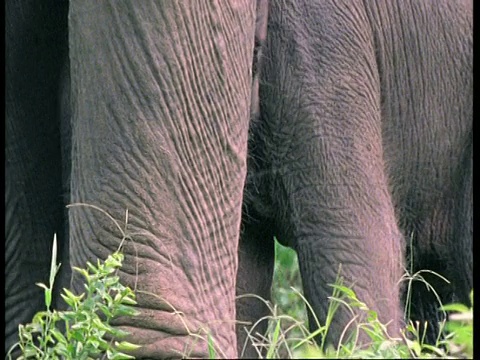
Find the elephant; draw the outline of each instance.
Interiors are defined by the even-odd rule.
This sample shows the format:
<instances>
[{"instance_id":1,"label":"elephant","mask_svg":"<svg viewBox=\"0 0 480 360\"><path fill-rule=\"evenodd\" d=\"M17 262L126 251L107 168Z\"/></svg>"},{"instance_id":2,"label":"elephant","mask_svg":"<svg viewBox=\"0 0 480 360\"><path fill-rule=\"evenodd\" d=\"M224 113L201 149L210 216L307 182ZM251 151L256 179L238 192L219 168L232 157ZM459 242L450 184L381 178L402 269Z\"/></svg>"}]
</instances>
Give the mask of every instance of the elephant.
<instances>
[{"instance_id":1,"label":"elephant","mask_svg":"<svg viewBox=\"0 0 480 360\"><path fill-rule=\"evenodd\" d=\"M333 283L339 275L346 285L352 286L360 300L377 313L391 336L398 336L406 321L403 302L407 298L408 282L401 280L406 270L412 274L425 269L434 271L450 280L450 284L429 273L420 273L436 290L442 302L459 301L469 305L468 295L472 287L472 208L473 204L472 151L472 1L465 0L387 1L277 0L269 3L266 39L261 58L258 115L252 119L248 166L239 254L238 295L256 293L268 298L273 269L273 237L297 251L305 296L321 323L325 323ZM428 321L427 340L434 343L440 317L437 299L421 282L413 280L410 318L421 322ZM257 299L245 298L237 302L237 318L253 323L269 312ZM327 334L326 343L337 344L353 315L341 306ZM359 341L365 344L370 339L361 331ZM317 327L310 313L309 322L312 332ZM348 329L365 318L356 310L358 318ZM255 349L247 349L245 355L256 356Z\"/></svg>"},{"instance_id":2,"label":"elephant","mask_svg":"<svg viewBox=\"0 0 480 360\"><path fill-rule=\"evenodd\" d=\"M255 299L237 296L253 292L268 299L274 263L273 237L297 250L306 296L320 320L324 322L330 286L340 270L345 280L388 327L394 336L403 325L401 275L412 257L415 270L429 267L452 279L452 285L441 289L442 299L464 298L472 283L472 126L472 30L471 3L439 1L401 2L279 0L138 2L130 1L84 1L18 2L6 1L6 235L6 350L16 341L17 324L28 322L34 313L43 308L43 293L34 284L48 280L53 233L58 234L61 269L56 287L82 291L81 278L70 269L106 257L118 247L123 236L106 215L90 207L64 208L69 203L88 203L104 209L116 219L123 219L127 209L130 239L123 244L125 260L120 279L137 291L139 317L117 319L113 324L131 332L128 340L143 346L131 353L138 358L176 358L188 349L191 357L208 357L208 344L190 334L209 330L220 357L237 357L246 339L244 322L255 322L267 309ZM413 315L420 319L434 317L432 296L420 287L414 293ZM340 310L328 334L328 342L338 342L351 314ZM53 306L63 306L57 291ZM244 355L257 355L250 345ZM462 255L452 259L452 251Z\"/></svg>"},{"instance_id":3,"label":"elephant","mask_svg":"<svg viewBox=\"0 0 480 360\"><path fill-rule=\"evenodd\" d=\"M252 86L257 18L257 1L76 1L6 1L6 184L5 192L6 224L5 245L6 269L6 351L16 341L18 324L29 322L36 311L44 309L43 294L35 282L47 282L54 232L59 242L58 261L62 263L52 307L63 306L57 290L69 286L75 292L83 291L81 275L71 271L72 267L84 267L87 261L103 260L119 246L123 236L106 215L92 207L77 206L65 210L65 204L84 203L106 210L114 219L124 219L128 209L128 238L122 249L126 259L119 274L123 283L137 290L138 317L117 319L113 324L130 332L128 340L142 346L131 353L138 358L172 358L186 354L199 358L208 356L208 343L190 334L206 335L207 328L219 356L236 358L235 309L235 289L243 191L247 168L247 145L252 99L256 93Z\"/></svg>"}]
</instances>

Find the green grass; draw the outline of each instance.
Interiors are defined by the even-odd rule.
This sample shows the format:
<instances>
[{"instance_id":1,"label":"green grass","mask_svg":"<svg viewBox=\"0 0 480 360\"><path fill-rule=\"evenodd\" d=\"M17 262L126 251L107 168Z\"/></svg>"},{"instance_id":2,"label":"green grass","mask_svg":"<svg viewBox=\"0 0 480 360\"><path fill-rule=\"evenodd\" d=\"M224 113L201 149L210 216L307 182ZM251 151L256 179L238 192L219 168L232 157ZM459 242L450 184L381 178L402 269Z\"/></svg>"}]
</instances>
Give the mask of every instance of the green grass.
<instances>
[{"instance_id":1,"label":"green grass","mask_svg":"<svg viewBox=\"0 0 480 360\"><path fill-rule=\"evenodd\" d=\"M405 330L413 334L413 338L393 339L387 335L382 324L377 320L376 313L370 310L358 299L352 290L342 286L341 281L332 287L332 299L329 312L331 317L327 320L327 324L317 324L319 330L314 334L309 334L308 327L307 313L309 306L302 294L302 286L296 253L292 250L282 246L276 242L275 249L276 255L275 270L272 289L272 304L270 304L272 315L269 320L269 327L268 332L263 338L263 346L267 348L266 358L280 357L285 358L428 358L473 358L473 309L460 304L443 305L443 311L451 311L455 312L441 329L448 330L444 339L440 340L434 346L423 343L423 335L418 330L418 325L410 322ZM337 306L357 307L367 312L367 322L361 326L368 330L372 343L368 349L360 348L352 341L341 344L337 349L325 347L312 341L313 336L328 330L328 322L334 319L334 311ZM424 281L420 272L411 276L405 276L405 281ZM470 300L473 305L473 289Z\"/></svg>"},{"instance_id":2,"label":"green grass","mask_svg":"<svg viewBox=\"0 0 480 360\"><path fill-rule=\"evenodd\" d=\"M314 313L302 293L302 286L296 253L275 242L275 269L272 290L272 302L264 301L270 309L270 315L260 321L269 321L267 334L258 334L253 326L249 338L255 345L260 356L267 358L473 358L473 289L471 295L472 308L459 304L450 304L442 307L442 311L453 312L449 321L441 325L441 331L448 330L434 346L425 344L417 325L410 322L405 330L414 336L407 338L396 339L389 337L385 330L385 326L378 321L377 314L366 306L350 288L344 287L340 277L332 287L332 294L326 324L320 324L314 316L318 330L313 334L308 331L307 311ZM135 315L136 311L130 306L135 304L135 295L133 291L119 283L117 272L122 265L123 255L119 252L121 247L103 263L88 264L88 269L74 269L84 276L86 293L77 296L65 289L62 296L71 309L62 313L51 309L53 283L59 267L56 263L56 245L53 250L49 285L36 284L44 289L46 310L36 314L30 324L19 326L19 342L16 346L20 347L24 359L86 359L103 353L105 358L114 359L134 358L124 353L135 349L136 345L125 342L106 341L104 336L120 338L126 334L109 325L109 321L116 315ZM359 309L367 313L366 322L360 325L370 337L371 345L367 348L360 348L355 341L355 337L340 344L337 348L329 347L314 342L313 337L326 334L330 323L335 320L335 311L340 306ZM209 358L217 358L224 352L217 348L214 340L209 334L209 330L205 326L204 334L190 334L208 343ZM425 283L421 271L412 275L406 274L403 281L421 281ZM128 219L128 211L125 220L125 230L114 220L124 236L122 242L130 238L126 232ZM66 329L62 334L56 323L62 323Z\"/></svg>"}]
</instances>

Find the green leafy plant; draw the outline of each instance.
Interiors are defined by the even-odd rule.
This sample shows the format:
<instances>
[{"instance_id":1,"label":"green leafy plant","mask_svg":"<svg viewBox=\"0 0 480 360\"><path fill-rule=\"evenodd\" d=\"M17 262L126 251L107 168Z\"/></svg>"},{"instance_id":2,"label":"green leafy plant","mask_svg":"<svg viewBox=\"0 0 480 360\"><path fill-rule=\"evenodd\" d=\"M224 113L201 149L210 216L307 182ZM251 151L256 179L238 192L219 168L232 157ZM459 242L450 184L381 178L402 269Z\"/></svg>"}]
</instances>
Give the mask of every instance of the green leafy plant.
<instances>
[{"instance_id":1,"label":"green leafy plant","mask_svg":"<svg viewBox=\"0 0 480 360\"><path fill-rule=\"evenodd\" d=\"M19 325L19 342L10 349L8 355L9 359L14 348L19 347L22 354L19 359L88 359L101 357L109 359L131 359L135 358L122 352L136 349L140 346L124 341L106 340L106 338L117 339L125 336L129 333L111 326L110 322L114 317L123 315L134 316L139 313L131 306L136 304L134 292L129 288L121 284L116 273L121 266L124 258L123 254L117 251L108 257L103 263L98 260L96 266L87 262L88 269L73 268L85 278L85 292L77 296L65 288L62 297L69 307L66 311L51 310L53 283L60 266L56 264L56 236L54 238L51 267L50 271L49 286L41 283L36 284L44 289L46 310L36 313L31 323L24 325ZM61 331L59 327L63 327L66 331Z\"/></svg>"},{"instance_id":2,"label":"green leafy plant","mask_svg":"<svg viewBox=\"0 0 480 360\"><path fill-rule=\"evenodd\" d=\"M358 298L353 290L343 285L339 277L336 283L331 285L333 290L325 324L320 324L313 313L313 311L301 292L298 265L294 251L276 244L277 257L275 266L274 285L283 289L272 289L272 304L267 302L272 314L268 317L269 325L267 334L253 336L254 326L251 331L251 340L258 349L261 356L291 358L473 358L473 309L460 304L444 305L439 311L456 313L449 315L449 321L440 323L440 332L434 345L425 343L425 326L421 332L420 324L411 322L408 323L401 338L394 338L388 334L386 326L379 321L376 312L370 309ZM313 339L319 335L324 339L330 324L334 320L336 311L341 306L352 310L352 320L348 325L351 329L364 331L372 341L361 347L357 340L356 331L347 339L344 335L340 340L340 344L335 348L331 346L326 347L324 343L317 344ZM411 275L407 272L402 280L408 281L408 290L413 281L420 281L435 294L434 290L422 275L430 271L423 270ZM311 334L308 330L305 308L311 313L311 320L316 322L317 330ZM354 314L359 312L365 314L361 323ZM473 305L473 290L470 301ZM259 349L268 349L262 353ZM277 266L280 270L277 274Z\"/></svg>"},{"instance_id":3,"label":"green leafy plant","mask_svg":"<svg viewBox=\"0 0 480 360\"><path fill-rule=\"evenodd\" d=\"M468 307L462 304L457 303L445 305L441 308L445 311L454 313L449 315L449 320L445 326L450 335L447 342L449 347L448 348L450 352L456 354L461 353L465 354L467 358L473 358L473 289L470 294L470 301L471 307Z\"/></svg>"}]
</instances>

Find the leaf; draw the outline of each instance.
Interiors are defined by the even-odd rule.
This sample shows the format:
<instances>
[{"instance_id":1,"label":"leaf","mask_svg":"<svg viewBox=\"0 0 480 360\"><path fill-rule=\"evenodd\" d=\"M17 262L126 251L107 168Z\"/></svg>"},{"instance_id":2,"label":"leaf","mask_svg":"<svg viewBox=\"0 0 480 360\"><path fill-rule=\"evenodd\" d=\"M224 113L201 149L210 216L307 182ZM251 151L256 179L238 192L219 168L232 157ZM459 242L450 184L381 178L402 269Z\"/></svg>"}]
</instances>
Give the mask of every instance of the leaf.
<instances>
[{"instance_id":1,"label":"leaf","mask_svg":"<svg viewBox=\"0 0 480 360\"><path fill-rule=\"evenodd\" d=\"M274 358L273 357L274 353L277 344L280 331L280 325L281 323L280 318L277 322L272 338L272 344L270 344L266 357L268 359Z\"/></svg>"},{"instance_id":2,"label":"leaf","mask_svg":"<svg viewBox=\"0 0 480 360\"><path fill-rule=\"evenodd\" d=\"M69 297L64 294L60 294L63 299L67 305L71 308L75 308L76 307L76 303L75 300Z\"/></svg>"},{"instance_id":3,"label":"leaf","mask_svg":"<svg viewBox=\"0 0 480 360\"><path fill-rule=\"evenodd\" d=\"M107 318L112 318L114 315L109 308L109 307L104 304L99 304L98 306L99 308Z\"/></svg>"},{"instance_id":4,"label":"leaf","mask_svg":"<svg viewBox=\"0 0 480 360\"><path fill-rule=\"evenodd\" d=\"M99 270L94 265L89 262L86 263L86 264L88 268L92 271L93 274L98 274L99 272Z\"/></svg>"},{"instance_id":5,"label":"leaf","mask_svg":"<svg viewBox=\"0 0 480 360\"><path fill-rule=\"evenodd\" d=\"M72 267L72 269L78 272L82 275L87 279L88 282L89 279L89 275L88 271L82 268L74 267Z\"/></svg>"},{"instance_id":6,"label":"leaf","mask_svg":"<svg viewBox=\"0 0 480 360\"><path fill-rule=\"evenodd\" d=\"M368 310L367 313L367 320L369 323L377 320L378 319L378 315L376 311L372 310Z\"/></svg>"},{"instance_id":7,"label":"leaf","mask_svg":"<svg viewBox=\"0 0 480 360\"><path fill-rule=\"evenodd\" d=\"M35 285L36 285L46 290L50 289L44 284L42 283L35 283Z\"/></svg>"},{"instance_id":8,"label":"leaf","mask_svg":"<svg viewBox=\"0 0 480 360\"><path fill-rule=\"evenodd\" d=\"M52 297L52 293L51 289L46 289L45 292L45 302L47 309L49 309L51 305Z\"/></svg>"},{"instance_id":9,"label":"leaf","mask_svg":"<svg viewBox=\"0 0 480 360\"><path fill-rule=\"evenodd\" d=\"M61 342L60 342L55 345L55 352L57 355L61 355L61 358L64 359L69 358L69 354L67 346L68 342L63 343Z\"/></svg>"},{"instance_id":10,"label":"leaf","mask_svg":"<svg viewBox=\"0 0 480 360\"><path fill-rule=\"evenodd\" d=\"M29 329L34 328L33 332L34 331L40 331L42 330L41 326L40 325L41 324L45 323L46 319L50 316L48 312L46 311L40 311L35 314L32 320L32 323L28 324L27 325L26 329L31 330ZM38 328L39 326L41 327L39 328Z\"/></svg>"},{"instance_id":11,"label":"leaf","mask_svg":"<svg viewBox=\"0 0 480 360\"><path fill-rule=\"evenodd\" d=\"M129 306L122 305L118 305L114 312L115 316L120 316L124 315L131 316L136 316L140 314L140 312Z\"/></svg>"},{"instance_id":12,"label":"leaf","mask_svg":"<svg viewBox=\"0 0 480 360\"><path fill-rule=\"evenodd\" d=\"M96 349L104 351L110 348L110 344L104 339L103 338L104 333L102 331L102 334L98 334L97 332L97 336L93 340L89 340L88 343L94 346L95 348Z\"/></svg>"},{"instance_id":13,"label":"leaf","mask_svg":"<svg viewBox=\"0 0 480 360\"><path fill-rule=\"evenodd\" d=\"M75 352L77 355L81 353L83 349L83 344L80 340L79 343L78 341L75 347Z\"/></svg>"},{"instance_id":14,"label":"leaf","mask_svg":"<svg viewBox=\"0 0 480 360\"><path fill-rule=\"evenodd\" d=\"M338 290L346 296L351 299L353 299L357 300L357 298L355 292L351 289L345 286L336 284L331 284L331 285L333 288Z\"/></svg>"},{"instance_id":15,"label":"leaf","mask_svg":"<svg viewBox=\"0 0 480 360\"><path fill-rule=\"evenodd\" d=\"M215 359L216 357L216 352L214 346L214 341L210 333L208 333L208 338L207 343L208 345L209 359Z\"/></svg>"},{"instance_id":16,"label":"leaf","mask_svg":"<svg viewBox=\"0 0 480 360\"><path fill-rule=\"evenodd\" d=\"M130 334L128 333L130 332L121 329L119 328L113 328L113 326L110 333L113 337L118 338L125 337Z\"/></svg>"},{"instance_id":17,"label":"leaf","mask_svg":"<svg viewBox=\"0 0 480 360\"><path fill-rule=\"evenodd\" d=\"M27 348L29 349L25 349L24 354L24 359L35 358L38 356L36 349L35 349Z\"/></svg>"},{"instance_id":18,"label":"leaf","mask_svg":"<svg viewBox=\"0 0 480 360\"><path fill-rule=\"evenodd\" d=\"M117 284L118 284L120 279L119 278L118 276L113 276L106 278L104 281L105 286L108 287L112 287Z\"/></svg>"},{"instance_id":19,"label":"leaf","mask_svg":"<svg viewBox=\"0 0 480 360\"><path fill-rule=\"evenodd\" d=\"M112 352L111 350L107 350L107 358L113 360L133 359L135 359L135 357L119 352Z\"/></svg>"},{"instance_id":20,"label":"leaf","mask_svg":"<svg viewBox=\"0 0 480 360\"><path fill-rule=\"evenodd\" d=\"M126 341L123 341L119 342L115 342L115 348L120 351L131 351L139 349L141 346Z\"/></svg>"},{"instance_id":21,"label":"leaf","mask_svg":"<svg viewBox=\"0 0 480 360\"><path fill-rule=\"evenodd\" d=\"M112 255L109 256L105 262L107 264L116 268L118 268L122 266L123 254L117 252Z\"/></svg>"},{"instance_id":22,"label":"leaf","mask_svg":"<svg viewBox=\"0 0 480 360\"><path fill-rule=\"evenodd\" d=\"M53 243L52 252L52 257L51 262L50 273L49 284L51 288L53 288L54 280L59 267L56 266L57 252L57 240L56 233L54 233ZM50 305L51 304L47 305L49 307Z\"/></svg>"},{"instance_id":23,"label":"leaf","mask_svg":"<svg viewBox=\"0 0 480 360\"><path fill-rule=\"evenodd\" d=\"M49 331L51 331L51 333L57 341L58 343L67 344L68 342L64 335L56 328L53 328ZM58 345L59 344L56 344L56 348Z\"/></svg>"},{"instance_id":24,"label":"leaf","mask_svg":"<svg viewBox=\"0 0 480 360\"><path fill-rule=\"evenodd\" d=\"M461 312L461 313L465 312L469 312L469 308L462 304L457 303L453 304L444 305L440 308L443 309L445 311L450 311Z\"/></svg>"},{"instance_id":25,"label":"leaf","mask_svg":"<svg viewBox=\"0 0 480 360\"><path fill-rule=\"evenodd\" d=\"M83 293L78 296L77 296L70 291L64 287L63 292L66 294L61 294L61 296L64 300L71 308L76 309L85 295L85 293Z\"/></svg>"},{"instance_id":26,"label":"leaf","mask_svg":"<svg viewBox=\"0 0 480 360\"><path fill-rule=\"evenodd\" d=\"M106 289L102 289L101 296L104 301L102 302L106 302L108 306L112 306L113 302L113 300L111 296L104 290Z\"/></svg>"},{"instance_id":27,"label":"leaf","mask_svg":"<svg viewBox=\"0 0 480 360\"><path fill-rule=\"evenodd\" d=\"M122 304L131 305L135 305L137 304L136 300L135 300L132 298L128 296L126 296L122 298L121 301Z\"/></svg>"},{"instance_id":28,"label":"leaf","mask_svg":"<svg viewBox=\"0 0 480 360\"><path fill-rule=\"evenodd\" d=\"M112 329L113 328L109 325L102 322L99 318L94 318L92 322L94 326L98 329L107 332L105 333L110 333Z\"/></svg>"}]
</instances>

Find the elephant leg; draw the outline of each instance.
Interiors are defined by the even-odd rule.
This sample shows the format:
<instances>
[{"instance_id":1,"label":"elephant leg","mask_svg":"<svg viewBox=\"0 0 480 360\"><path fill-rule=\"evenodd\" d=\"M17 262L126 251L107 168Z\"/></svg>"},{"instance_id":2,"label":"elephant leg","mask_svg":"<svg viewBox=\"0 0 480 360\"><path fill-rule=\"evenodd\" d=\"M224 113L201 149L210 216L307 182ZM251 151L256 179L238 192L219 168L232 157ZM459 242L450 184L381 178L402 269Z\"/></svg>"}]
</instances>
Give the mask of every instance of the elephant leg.
<instances>
[{"instance_id":1,"label":"elephant leg","mask_svg":"<svg viewBox=\"0 0 480 360\"><path fill-rule=\"evenodd\" d=\"M263 320L257 326L256 322L263 317L269 315L270 311L264 302L257 298L248 295L254 294L266 300L270 300L270 295L274 264L274 244L272 228L272 224L265 221L244 220L241 232L239 246L239 264L237 276L237 299L236 303L237 319L238 322L236 327L238 354L240 357L251 358L258 358L259 354L252 344L252 340L248 335L248 331L253 330L252 335L260 334L264 336L268 324L268 320ZM251 328L255 323L255 329Z\"/></svg>"},{"instance_id":2,"label":"elephant leg","mask_svg":"<svg viewBox=\"0 0 480 360\"><path fill-rule=\"evenodd\" d=\"M448 195L444 195L436 206L429 211L429 215L421 220L414 228L418 229L412 233L412 244L407 247L407 267L413 276L405 285L403 294L406 311L407 320L412 320L414 324L418 323L420 334L425 334L425 341L430 344L435 344L439 334L439 323L445 319L444 313L439 308L441 304L451 303L454 298L454 282L452 278L459 269L451 269L455 260L449 258L450 248L449 243L453 235L453 224L454 212L453 199ZM425 329L425 322L429 323Z\"/></svg>"},{"instance_id":3,"label":"elephant leg","mask_svg":"<svg viewBox=\"0 0 480 360\"><path fill-rule=\"evenodd\" d=\"M278 209L279 241L294 247L298 255L305 294L321 323L325 324L333 285L340 274L345 285L352 286L359 299L377 313L380 321L387 323L391 335L399 335L402 317L399 284L403 269L404 239L398 227L390 191L386 161L383 157L381 91L373 38L366 36L372 32L361 2L318 2L313 7L306 1L270 2L268 33L260 92L261 96L260 109L266 123L263 127L266 133L268 160L274 180L274 197ZM365 316L356 308L352 312L341 306L336 313L327 335L327 342L338 343L347 325L351 331ZM317 325L310 316L310 325L314 331ZM369 340L365 333L360 334L363 343ZM356 321L350 323L356 314Z\"/></svg>"},{"instance_id":4,"label":"elephant leg","mask_svg":"<svg viewBox=\"0 0 480 360\"><path fill-rule=\"evenodd\" d=\"M256 215L252 218L251 210L247 210L252 199L251 195L255 193L250 187L247 180L244 197L244 211L239 243L238 259L239 265L237 275L236 299L237 323L236 327L238 355L247 358L257 358L259 354L252 344L252 340L248 337L248 332L257 321L268 314L269 310L265 303L260 300L249 295L257 295L266 300L270 300L270 289L272 280L275 255L274 251L273 230L271 222ZM261 74L263 51L266 39L268 12L268 0L257 0L255 36L255 44L252 69L251 115L249 144L248 173L247 178L254 177L259 163L251 161L260 155L256 153L256 147L260 144L257 138L256 129L261 121L259 103L259 83ZM256 325L253 334L265 334L268 322L264 319L260 324Z\"/></svg>"},{"instance_id":5,"label":"elephant leg","mask_svg":"<svg viewBox=\"0 0 480 360\"><path fill-rule=\"evenodd\" d=\"M445 256L441 256L435 251L431 249L426 249L418 244L425 241L430 242L431 238L425 236L421 232L414 236L414 241L418 245L412 247L408 247L407 258L411 262L409 266L414 276L405 286L403 293L403 301L406 307L406 320L410 320L417 326L422 338L425 333L425 341L429 344L435 344L439 334L439 323L445 319L443 312L439 311L440 303L444 304L449 303L453 300L453 289L450 283L445 282L439 275L450 281L449 260ZM445 234L437 234L436 240ZM423 280L416 278L419 274ZM424 326L427 321L427 327Z\"/></svg>"},{"instance_id":6,"label":"elephant leg","mask_svg":"<svg viewBox=\"0 0 480 360\"><path fill-rule=\"evenodd\" d=\"M54 233L56 233L59 248L57 261L62 262L61 254L64 246L63 211L61 172L61 161L59 119L59 91L60 69L67 56L67 18L68 2L54 1L41 2L33 1L6 1L6 98L5 189L5 351L18 340L18 324L30 322L35 312L45 309L43 290L34 284L38 282L48 283Z\"/></svg>"},{"instance_id":7,"label":"elephant leg","mask_svg":"<svg viewBox=\"0 0 480 360\"><path fill-rule=\"evenodd\" d=\"M411 308L410 319L419 322L420 332L426 331L426 341L431 344L435 344L439 334L439 322L445 319L443 312L439 309L440 305L458 301L470 307L469 294L473 287L473 253L472 249L473 233L473 213L472 150L470 138L458 164L454 175L450 181L451 185L438 202L428 213L429 216L418 225L412 227L418 229L415 233L409 256L414 275L419 270L424 279L434 290L428 289L423 281L412 281L411 286L411 299L406 299L407 305ZM447 279L448 283L434 274L422 270L432 271ZM428 322L428 327L424 328L424 322Z\"/></svg>"},{"instance_id":8,"label":"elephant leg","mask_svg":"<svg viewBox=\"0 0 480 360\"><path fill-rule=\"evenodd\" d=\"M473 142L472 135L470 132L468 144L464 152L464 157L459 167L457 176L459 177L460 189L458 193L459 197L457 204L455 216L455 230L451 240L452 254L458 255L450 257L453 261L451 274L456 274L454 281L456 299L466 305L473 306L470 302L469 296L473 286Z\"/></svg>"},{"instance_id":9,"label":"elephant leg","mask_svg":"<svg viewBox=\"0 0 480 360\"><path fill-rule=\"evenodd\" d=\"M139 315L115 320L114 324L130 332L129 341L143 346L132 354L138 358L208 357L208 339L212 339L218 357L235 358L237 349L235 329L235 288L238 263L237 254L247 157L247 143L251 95L251 72L255 24L255 2L248 1L100 1L79 0L70 2L69 23L72 95L72 172L71 185L72 201L93 204L107 211L116 219L125 219L125 210L129 211L127 230L133 240L124 243L125 263L119 274L122 282L136 289ZM120 245L122 234L104 214L93 209L79 206L70 210L70 252L72 265L81 266L97 258L104 259ZM83 288L79 278L73 277L74 290Z\"/></svg>"},{"instance_id":10,"label":"elephant leg","mask_svg":"<svg viewBox=\"0 0 480 360\"><path fill-rule=\"evenodd\" d=\"M363 209L355 209L351 207L368 191L366 187L352 192L349 204L330 200L328 205L321 200L325 193L325 188L321 187L317 193L301 180L288 179L288 181L304 188L307 194L297 193L303 200L295 196L289 196L286 201L295 203L294 217L288 224L293 231L286 238L289 244L293 244L298 254L300 270L306 298L314 310L321 324L325 325L330 304L329 297L333 292L331 285L340 280L342 284L352 288L360 300L377 313L380 321L388 326L390 336L399 336L402 316L400 301L399 283L402 273L402 236L396 227L393 209L386 198L370 198ZM341 336L347 336L356 330L356 326L365 320L366 313L357 308L349 310L341 304L328 330L326 342L336 344L347 339ZM309 322L311 331L317 330L318 325L310 312ZM368 343L369 339L365 332L359 331L359 343ZM328 196L333 198L335 193L348 190L334 187ZM368 209L384 209L375 214L368 214ZM358 217L352 214L359 214L363 211L362 215Z\"/></svg>"}]
</instances>

